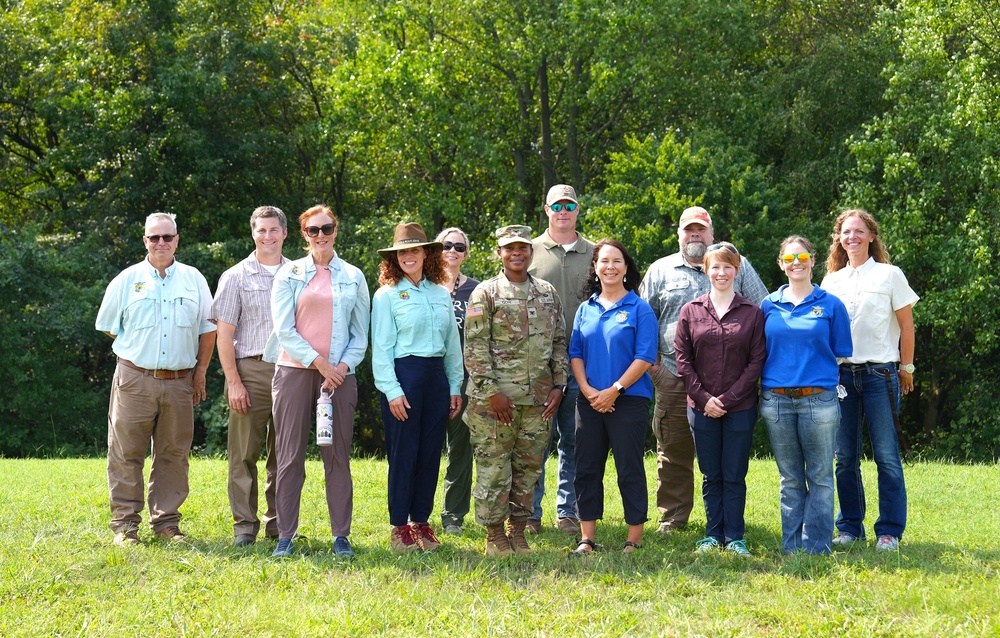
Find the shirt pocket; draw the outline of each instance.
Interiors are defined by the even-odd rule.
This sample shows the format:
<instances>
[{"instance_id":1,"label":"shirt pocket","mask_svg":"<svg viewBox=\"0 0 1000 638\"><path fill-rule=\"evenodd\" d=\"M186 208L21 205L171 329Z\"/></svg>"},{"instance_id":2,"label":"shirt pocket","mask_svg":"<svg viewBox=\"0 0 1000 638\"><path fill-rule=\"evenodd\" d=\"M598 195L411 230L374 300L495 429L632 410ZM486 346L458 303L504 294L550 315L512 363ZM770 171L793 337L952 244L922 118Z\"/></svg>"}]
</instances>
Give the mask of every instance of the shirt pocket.
<instances>
[{"instance_id":1,"label":"shirt pocket","mask_svg":"<svg viewBox=\"0 0 1000 638\"><path fill-rule=\"evenodd\" d=\"M182 328L189 328L194 327L198 324L199 308L199 298L198 291L193 288L182 288L173 292L171 296L165 300L173 307L174 321L174 326Z\"/></svg>"},{"instance_id":2,"label":"shirt pocket","mask_svg":"<svg viewBox=\"0 0 1000 638\"><path fill-rule=\"evenodd\" d=\"M519 343L525 336L523 332L523 324L521 317L522 303L518 300L496 299L494 305L491 339L493 343L502 346L509 346Z\"/></svg>"},{"instance_id":3,"label":"shirt pocket","mask_svg":"<svg viewBox=\"0 0 1000 638\"><path fill-rule=\"evenodd\" d=\"M240 320L248 320L255 326L263 322L270 321L270 288L258 283L249 282L243 292L243 298L239 309L240 313Z\"/></svg>"},{"instance_id":4,"label":"shirt pocket","mask_svg":"<svg viewBox=\"0 0 1000 638\"><path fill-rule=\"evenodd\" d=\"M332 287L335 307L337 307L342 315L350 315L357 301L359 288L357 282L333 282Z\"/></svg>"},{"instance_id":5,"label":"shirt pocket","mask_svg":"<svg viewBox=\"0 0 1000 638\"><path fill-rule=\"evenodd\" d=\"M128 304L123 315L123 324L126 328L147 329L154 327L157 323L158 303L157 299L151 297L147 294L135 296L129 299Z\"/></svg>"}]
</instances>

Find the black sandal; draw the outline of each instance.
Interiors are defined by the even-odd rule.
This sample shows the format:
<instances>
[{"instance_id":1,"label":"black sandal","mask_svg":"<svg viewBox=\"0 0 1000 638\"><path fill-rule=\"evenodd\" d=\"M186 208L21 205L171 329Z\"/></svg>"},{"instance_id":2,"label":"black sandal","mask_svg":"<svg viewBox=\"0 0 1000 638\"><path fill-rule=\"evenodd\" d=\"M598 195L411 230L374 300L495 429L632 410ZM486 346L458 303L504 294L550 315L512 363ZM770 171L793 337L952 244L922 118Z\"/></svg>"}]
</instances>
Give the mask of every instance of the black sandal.
<instances>
[{"instance_id":1,"label":"black sandal","mask_svg":"<svg viewBox=\"0 0 1000 638\"><path fill-rule=\"evenodd\" d=\"M633 551L638 550L642 548L642 544L626 540L623 546L623 553L632 553L626 550L631 547Z\"/></svg>"},{"instance_id":2,"label":"black sandal","mask_svg":"<svg viewBox=\"0 0 1000 638\"><path fill-rule=\"evenodd\" d=\"M576 549L569 552L570 556L575 556L590 554L596 552L600 546L590 539L583 538L578 541L578 545ZM588 550L580 549L585 546L591 548Z\"/></svg>"}]
</instances>

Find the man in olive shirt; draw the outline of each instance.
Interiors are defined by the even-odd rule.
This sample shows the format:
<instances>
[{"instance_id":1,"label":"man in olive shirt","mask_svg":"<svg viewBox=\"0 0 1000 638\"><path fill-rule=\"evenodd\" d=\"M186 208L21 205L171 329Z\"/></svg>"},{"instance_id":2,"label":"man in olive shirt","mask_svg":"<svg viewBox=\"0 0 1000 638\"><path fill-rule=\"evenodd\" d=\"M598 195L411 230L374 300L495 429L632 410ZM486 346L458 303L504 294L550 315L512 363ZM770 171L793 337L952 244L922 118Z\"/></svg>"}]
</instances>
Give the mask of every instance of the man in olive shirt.
<instances>
[{"instance_id":1,"label":"man in olive shirt","mask_svg":"<svg viewBox=\"0 0 1000 638\"><path fill-rule=\"evenodd\" d=\"M547 230L532 241L534 256L528 271L531 275L549 282L555 287L562 303L567 339L572 330L575 314L583 299L583 285L591 265L594 245L576 230L579 207L575 190L571 185L559 184L549 189L546 199L545 209L549 222ZM575 406L580 387L569 373L567 388L559 409L553 418L552 433L558 432L558 480L556 502L556 526L565 533L578 534L579 530L574 481L576 473L575 460ZM541 502L544 492L544 464L534 495L534 513L526 528L533 533L540 531L542 513Z\"/></svg>"}]
</instances>

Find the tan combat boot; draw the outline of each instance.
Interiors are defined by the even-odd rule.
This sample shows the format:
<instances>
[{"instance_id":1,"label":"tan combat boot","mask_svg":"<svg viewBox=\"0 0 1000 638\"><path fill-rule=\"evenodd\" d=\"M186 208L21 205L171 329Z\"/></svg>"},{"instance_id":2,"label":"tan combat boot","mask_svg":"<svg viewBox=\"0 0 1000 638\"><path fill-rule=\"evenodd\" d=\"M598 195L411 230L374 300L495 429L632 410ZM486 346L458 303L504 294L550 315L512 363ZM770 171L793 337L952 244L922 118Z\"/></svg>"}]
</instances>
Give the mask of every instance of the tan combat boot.
<instances>
[{"instance_id":1,"label":"tan combat boot","mask_svg":"<svg viewBox=\"0 0 1000 638\"><path fill-rule=\"evenodd\" d=\"M525 530L528 519L512 519L508 520L508 531L507 535L510 545L515 553L520 554L527 554L532 552L525 536Z\"/></svg>"},{"instance_id":2,"label":"tan combat boot","mask_svg":"<svg viewBox=\"0 0 1000 638\"><path fill-rule=\"evenodd\" d=\"M487 535L486 544L484 556L508 556L513 554L514 552L505 533L504 524L499 524L487 526Z\"/></svg>"}]
</instances>

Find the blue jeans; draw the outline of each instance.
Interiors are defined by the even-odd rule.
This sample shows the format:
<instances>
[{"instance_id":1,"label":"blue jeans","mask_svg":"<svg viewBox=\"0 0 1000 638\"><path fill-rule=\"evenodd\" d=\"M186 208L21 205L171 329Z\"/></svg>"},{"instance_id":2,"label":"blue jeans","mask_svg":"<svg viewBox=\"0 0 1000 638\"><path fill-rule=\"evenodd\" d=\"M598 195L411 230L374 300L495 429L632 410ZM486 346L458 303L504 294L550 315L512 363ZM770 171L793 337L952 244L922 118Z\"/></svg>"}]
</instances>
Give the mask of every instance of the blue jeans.
<instances>
[{"instance_id":1,"label":"blue jeans","mask_svg":"<svg viewBox=\"0 0 1000 638\"><path fill-rule=\"evenodd\" d=\"M575 432L576 424L575 415L579 386L575 379L570 374L566 393L562 399L558 410L552 420L552 433L558 432L559 438L557 445L558 457L558 481L556 499L556 517L578 519L574 482L576 474L575 444ZM540 520L542 516L541 504L545 489L545 462L550 454L552 435L544 453L542 468L534 493L532 518Z\"/></svg>"},{"instance_id":2,"label":"blue jeans","mask_svg":"<svg viewBox=\"0 0 1000 638\"><path fill-rule=\"evenodd\" d=\"M782 526L782 553L791 553L801 549L810 554L830 554L834 527L834 486L833 465L834 445L841 414L840 405L835 391L831 390L808 396L796 398L764 390L761 397L760 414L765 423L780 476L780 503Z\"/></svg>"},{"instance_id":3,"label":"blue jeans","mask_svg":"<svg viewBox=\"0 0 1000 638\"><path fill-rule=\"evenodd\" d=\"M695 445L699 467L703 475L702 493L706 512L706 536L714 538L723 545L732 540L743 540L745 532L746 477L752 445L753 432L757 417L757 406L749 409L730 412L720 418L707 417L703 412L688 407L688 417Z\"/></svg>"},{"instance_id":4,"label":"blue jeans","mask_svg":"<svg viewBox=\"0 0 1000 638\"><path fill-rule=\"evenodd\" d=\"M864 521L866 510L866 502L860 467L862 451L862 424L866 421L878 474L879 516L874 525L875 536L890 535L901 539L906 525L907 509L907 498L899 447L892 412L894 403L898 415L901 397L896 363L858 365L843 365L840 369L840 381L848 393L842 404L842 417L837 437L836 481L840 507L836 525L839 531L860 538L865 538ZM886 382L887 377L891 385L891 393Z\"/></svg>"}]
</instances>

